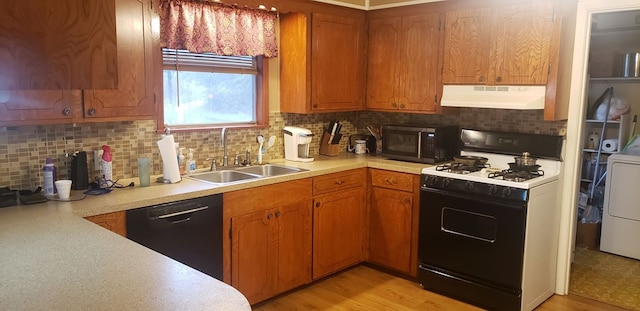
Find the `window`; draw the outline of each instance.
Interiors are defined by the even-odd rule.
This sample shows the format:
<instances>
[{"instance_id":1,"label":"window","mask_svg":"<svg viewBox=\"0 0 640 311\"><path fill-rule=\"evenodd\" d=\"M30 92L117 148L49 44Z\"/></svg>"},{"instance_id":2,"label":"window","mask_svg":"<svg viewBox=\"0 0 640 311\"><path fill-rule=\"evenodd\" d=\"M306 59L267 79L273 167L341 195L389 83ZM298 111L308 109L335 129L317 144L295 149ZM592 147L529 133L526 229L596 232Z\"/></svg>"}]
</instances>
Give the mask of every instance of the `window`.
<instances>
[{"instance_id":1,"label":"window","mask_svg":"<svg viewBox=\"0 0 640 311\"><path fill-rule=\"evenodd\" d=\"M163 49L164 120L163 124L173 129L181 129L208 128L224 126L252 126L264 124L262 107L266 105L266 98L263 105L261 78L263 73L260 57L242 56L222 56L210 53L198 54L183 50Z\"/></svg>"}]
</instances>

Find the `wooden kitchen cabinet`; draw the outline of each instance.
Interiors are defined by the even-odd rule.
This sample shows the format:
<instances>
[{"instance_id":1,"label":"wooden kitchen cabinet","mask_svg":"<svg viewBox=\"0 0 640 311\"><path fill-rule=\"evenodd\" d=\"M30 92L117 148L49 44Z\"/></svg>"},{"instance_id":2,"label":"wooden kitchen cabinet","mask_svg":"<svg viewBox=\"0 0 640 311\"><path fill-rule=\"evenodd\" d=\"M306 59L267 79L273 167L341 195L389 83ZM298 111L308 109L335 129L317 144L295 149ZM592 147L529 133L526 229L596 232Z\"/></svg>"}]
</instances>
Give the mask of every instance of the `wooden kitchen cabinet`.
<instances>
[{"instance_id":1,"label":"wooden kitchen cabinet","mask_svg":"<svg viewBox=\"0 0 640 311\"><path fill-rule=\"evenodd\" d=\"M312 205L311 178L224 193L224 207L225 213L224 230L229 232L228 239L223 240L225 275L224 280L239 290L253 304L269 298L288 290L310 282L311 278L311 253L312 249L311 224L311 211Z\"/></svg>"},{"instance_id":2,"label":"wooden kitchen cabinet","mask_svg":"<svg viewBox=\"0 0 640 311\"><path fill-rule=\"evenodd\" d=\"M447 12L445 19L445 32L443 66L443 84L525 85L546 85L551 68L557 64L551 64L552 40L555 30L556 14L553 2L542 1L488 8L484 8Z\"/></svg>"},{"instance_id":3,"label":"wooden kitchen cabinet","mask_svg":"<svg viewBox=\"0 0 640 311\"><path fill-rule=\"evenodd\" d=\"M150 0L115 0L115 15L117 38L117 64L109 69L109 74L117 78L116 89L95 89L27 90L16 90L0 91L0 125L10 125L72 123L147 119L151 119L155 116L153 56L155 52L159 58L160 49L153 49L157 35L152 34L151 20L152 16Z\"/></svg>"},{"instance_id":4,"label":"wooden kitchen cabinet","mask_svg":"<svg viewBox=\"0 0 640 311\"><path fill-rule=\"evenodd\" d=\"M0 17L0 57L0 90L54 90L96 88L115 89L119 76L114 72L117 61L116 48L116 21L114 7L114 0L92 1L71 0L31 0L27 1L3 1Z\"/></svg>"},{"instance_id":5,"label":"wooden kitchen cabinet","mask_svg":"<svg viewBox=\"0 0 640 311\"><path fill-rule=\"evenodd\" d=\"M367 99L366 108L370 110L415 112L437 112L439 107L439 61L443 38L440 23L440 13L431 13L418 15L372 19L369 22L369 43L367 81Z\"/></svg>"},{"instance_id":6,"label":"wooden kitchen cabinet","mask_svg":"<svg viewBox=\"0 0 640 311\"><path fill-rule=\"evenodd\" d=\"M365 243L366 224L365 220L366 212L365 193L366 169L358 169L314 177L313 237L313 279L317 279L364 261L365 257Z\"/></svg>"},{"instance_id":7,"label":"wooden kitchen cabinet","mask_svg":"<svg viewBox=\"0 0 640 311\"><path fill-rule=\"evenodd\" d=\"M376 169L370 169L371 186L368 223L369 231L368 262L398 271L415 277L417 269L417 250L419 199L419 176L415 175Z\"/></svg>"},{"instance_id":8,"label":"wooden kitchen cabinet","mask_svg":"<svg viewBox=\"0 0 640 311\"><path fill-rule=\"evenodd\" d=\"M126 237L126 211L119 211L115 212L93 216L85 217L85 219L90 221L107 229L124 237Z\"/></svg>"},{"instance_id":9,"label":"wooden kitchen cabinet","mask_svg":"<svg viewBox=\"0 0 640 311\"><path fill-rule=\"evenodd\" d=\"M365 16L342 16L319 13L289 13L280 15L280 95L281 99L280 108L281 112L300 113L312 113L361 110L364 104L365 58Z\"/></svg>"}]
</instances>

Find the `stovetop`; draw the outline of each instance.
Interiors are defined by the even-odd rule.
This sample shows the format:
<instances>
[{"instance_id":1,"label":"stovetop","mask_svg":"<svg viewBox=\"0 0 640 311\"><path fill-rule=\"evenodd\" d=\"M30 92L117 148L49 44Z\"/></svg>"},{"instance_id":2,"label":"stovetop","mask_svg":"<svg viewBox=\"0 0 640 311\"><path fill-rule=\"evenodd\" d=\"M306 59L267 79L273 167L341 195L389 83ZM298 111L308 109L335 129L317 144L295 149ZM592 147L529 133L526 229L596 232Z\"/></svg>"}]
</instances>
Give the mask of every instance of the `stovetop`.
<instances>
[{"instance_id":1,"label":"stovetop","mask_svg":"<svg viewBox=\"0 0 640 311\"><path fill-rule=\"evenodd\" d=\"M486 165L482 166L465 166L455 162L443 164L422 169L422 174L441 177L444 179L454 180L453 179L524 189L529 189L546 183L558 179L561 165L561 161L542 159L538 159L536 163L541 166L537 170L530 172L514 171L509 169L509 163L515 162L514 156L509 155L475 152L470 152L462 151L460 155L478 156L488 158Z\"/></svg>"}]
</instances>

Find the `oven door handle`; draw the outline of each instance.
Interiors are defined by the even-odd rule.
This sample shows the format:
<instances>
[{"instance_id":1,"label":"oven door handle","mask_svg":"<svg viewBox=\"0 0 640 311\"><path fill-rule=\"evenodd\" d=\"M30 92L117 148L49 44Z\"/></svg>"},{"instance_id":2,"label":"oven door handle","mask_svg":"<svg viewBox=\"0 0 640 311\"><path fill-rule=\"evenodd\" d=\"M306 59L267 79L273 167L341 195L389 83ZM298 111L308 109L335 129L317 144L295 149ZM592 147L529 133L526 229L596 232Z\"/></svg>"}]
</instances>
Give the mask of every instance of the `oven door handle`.
<instances>
[{"instance_id":1,"label":"oven door handle","mask_svg":"<svg viewBox=\"0 0 640 311\"><path fill-rule=\"evenodd\" d=\"M471 201L487 203L498 205L504 207L520 209L526 209L527 203L520 200L515 200L515 201L500 199L498 198L482 197L467 193L463 194L459 194L439 189L429 188L423 186L421 189L422 192L439 194Z\"/></svg>"}]
</instances>

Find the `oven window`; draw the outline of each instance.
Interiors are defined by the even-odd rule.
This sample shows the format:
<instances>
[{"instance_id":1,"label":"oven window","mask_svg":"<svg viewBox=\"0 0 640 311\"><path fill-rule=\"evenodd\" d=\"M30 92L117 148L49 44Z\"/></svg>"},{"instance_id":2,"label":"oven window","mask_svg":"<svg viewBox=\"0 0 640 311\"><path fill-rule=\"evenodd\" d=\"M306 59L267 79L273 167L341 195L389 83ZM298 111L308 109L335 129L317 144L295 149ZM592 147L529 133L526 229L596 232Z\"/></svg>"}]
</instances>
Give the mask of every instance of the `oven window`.
<instances>
[{"instance_id":1,"label":"oven window","mask_svg":"<svg viewBox=\"0 0 640 311\"><path fill-rule=\"evenodd\" d=\"M446 207L442 208L441 221L441 230L445 232L491 243L496 242L497 222L495 217L467 211Z\"/></svg>"}]
</instances>

